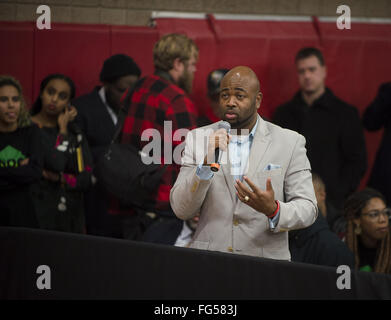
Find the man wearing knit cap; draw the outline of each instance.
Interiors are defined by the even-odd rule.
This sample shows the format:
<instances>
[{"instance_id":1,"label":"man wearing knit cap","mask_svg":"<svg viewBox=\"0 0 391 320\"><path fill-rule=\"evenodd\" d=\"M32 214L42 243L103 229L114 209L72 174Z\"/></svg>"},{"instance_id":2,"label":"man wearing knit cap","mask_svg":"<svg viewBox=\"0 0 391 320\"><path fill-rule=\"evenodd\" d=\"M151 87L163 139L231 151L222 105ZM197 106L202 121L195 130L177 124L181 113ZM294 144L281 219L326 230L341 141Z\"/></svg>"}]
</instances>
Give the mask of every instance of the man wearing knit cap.
<instances>
[{"instance_id":1,"label":"man wearing knit cap","mask_svg":"<svg viewBox=\"0 0 391 320\"><path fill-rule=\"evenodd\" d=\"M207 100L209 105L204 111L205 115L200 115L197 120L197 126L200 127L211 124L215 122L220 120L218 117L219 102L220 84L224 76L230 69L221 68L223 69L217 69L213 70L208 74L206 83L207 91Z\"/></svg>"},{"instance_id":2,"label":"man wearing knit cap","mask_svg":"<svg viewBox=\"0 0 391 320\"><path fill-rule=\"evenodd\" d=\"M216 69L209 73L207 80L208 97L210 102L211 110L213 113L215 117L213 122L219 121L220 119L218 117L220 90L220 84L222 80L225 75L229 70L224 68L222 69Z\"/></svg>"},{"instance_id":3,"label":"man wearing knit cap","mask_svg":"<svg viewBox=\"0 0 391 320\"><path fill-rule=\"evenodd\" d=\"M104 61L100 74L100 80L102 85L94 88L93 91L76 99L72 104L78 109L78 115L76 121L80 128L85 134L93 155L94 163L109 145L114 134L121 98L128 89L133 87L141 75L141 71L139 67L131 57L123 54L117 54L110 57ZM91 192L87 193L85 197L85 205L87 233L97 235L116 237L122 237L122 233L119 220L115 217L108 214L108 202L106 194L98 183Z\"/></svg>"},{"instance_id":4,"label":"man wearing knit cap","mask_svg":"<svg viewBox=\"0 0 391 320\"><path fill-rule=\"evenodd\" d=\"M198 57L198 49L194 41L182 34L166 34L154 45L153 54L155 73L142 79L136 84L122 132L122 143L130 143L140 150L150 141L141 141L142 133L151 128L159 131L163 146L171 145L173 150L182 142L173 140L172 135L164 134L164 125L168 123L172 126L172 133L181 128L191 129L196 127L197 113L195 106L188 96L192 89L192 85ZM173 157L169 156L162 146L160 158L167 165L160 184L144 205L144 210L151 219L151 223L158 220L169 219L176 219L172 211L169 200L169 194L179 172L179 164L173 163Z\"/></svg>"}]
</instances>

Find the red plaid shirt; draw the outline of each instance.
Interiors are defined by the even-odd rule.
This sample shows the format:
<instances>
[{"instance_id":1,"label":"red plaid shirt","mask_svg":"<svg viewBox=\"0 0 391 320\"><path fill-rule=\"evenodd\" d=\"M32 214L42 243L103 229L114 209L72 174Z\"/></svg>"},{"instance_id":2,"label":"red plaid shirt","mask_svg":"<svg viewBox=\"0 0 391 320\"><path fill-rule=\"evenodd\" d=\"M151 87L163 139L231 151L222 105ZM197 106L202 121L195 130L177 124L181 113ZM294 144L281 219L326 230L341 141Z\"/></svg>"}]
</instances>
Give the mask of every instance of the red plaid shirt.
<instances>
[{"instance_id":1,"label":"red plaid shirt","mask_svg":"<svg viewBox=\"0 0 391 320\"><path fill-rule=\"evenodd\" d=\"M162 164L166 164L166 160L164 157L164 143L170 142L172 145L172 155L175 147L181 143L181 141L173 141L173 135L177 129L186 128L190 130L196 127L197 113L195 106L183 90L168 80L168 74L163 74L163 78L159 73L143 78L137 83L133 93L128 113L125 119L122 131L122 143L131 143L140 150L151 141L141 141L141 136L144 130L153 128L159 131L162 140L161 153L161 157ZM168 164L165 172L155 194L151 195L149 203L147 203L145 209L166 216L172 216L172 211L169 200L170 191L175 182L181 165L175 164L172 156L172 164ZM172 125L172 131L170 135L164 134L164 121L170 121Z\"/></svg>"}]
</instances>

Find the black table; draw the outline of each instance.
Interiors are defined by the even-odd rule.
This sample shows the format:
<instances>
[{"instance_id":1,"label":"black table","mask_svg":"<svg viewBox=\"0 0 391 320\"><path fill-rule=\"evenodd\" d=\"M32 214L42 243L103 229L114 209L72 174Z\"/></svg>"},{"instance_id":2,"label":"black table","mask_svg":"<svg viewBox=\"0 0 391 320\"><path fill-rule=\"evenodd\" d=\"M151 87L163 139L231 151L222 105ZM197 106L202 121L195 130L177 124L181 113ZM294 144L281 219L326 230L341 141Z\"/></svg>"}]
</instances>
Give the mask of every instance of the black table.
<instances>
[{"instance_id":1,"label":"black table","mask_svg":"<svg viewBox=\"0 0 391 320\"><path fill-rule=\"evenodd\" d=\"M391 299L391 276L372 273L351 271L350 289L337 289L337 278L346 274L338 274L335 268L215 252L99 237L30 229L0 227L0 299L118 299L147 300L207 300L211 299L232 300L287 299Z\"/></svg>"}]
</instances>

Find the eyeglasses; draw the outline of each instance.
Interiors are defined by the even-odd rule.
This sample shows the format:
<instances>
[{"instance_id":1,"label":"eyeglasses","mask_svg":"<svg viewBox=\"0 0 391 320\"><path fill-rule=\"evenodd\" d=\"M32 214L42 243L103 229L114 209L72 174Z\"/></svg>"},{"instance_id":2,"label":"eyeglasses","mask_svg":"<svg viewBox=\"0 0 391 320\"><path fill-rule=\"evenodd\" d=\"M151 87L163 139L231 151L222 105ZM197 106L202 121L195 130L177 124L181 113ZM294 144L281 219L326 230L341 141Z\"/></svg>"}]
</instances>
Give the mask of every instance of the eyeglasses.
<instances>
[{"instance_id":1,"label":"eyeglasses","mask_svg":"<svg viewBox=\"0 0 391 320\"><path fill-rule=\"evenodd\" d=\"M371 211L367 213L363 213L362 216L368 216L371 220L375 220L379 218L381 214L385 216L386 218L390 219L391 215L391 210L390 208L386 208L383 210L377 210Z\"/></svg>"}]
</instances>

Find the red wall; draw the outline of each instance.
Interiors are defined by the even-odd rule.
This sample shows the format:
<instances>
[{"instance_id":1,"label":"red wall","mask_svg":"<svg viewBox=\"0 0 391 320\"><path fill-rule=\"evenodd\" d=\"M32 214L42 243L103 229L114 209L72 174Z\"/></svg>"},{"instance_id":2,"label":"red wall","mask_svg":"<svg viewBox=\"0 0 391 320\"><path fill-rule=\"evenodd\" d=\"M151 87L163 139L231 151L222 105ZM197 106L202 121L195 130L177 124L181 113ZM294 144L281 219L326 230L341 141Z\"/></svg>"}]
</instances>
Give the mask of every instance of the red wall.
<instances>
[{"instance_id":1,"label":"red wall","mask_svg":"<svg viewBox=\"0 0 391 320\"><path fill-rule=\"evenodd\" d=\"M171 32L184 32L195 40L200 49L200 56L194 83L193 98L202 114L208 106L206 98L206 76L212 69L225 67L230 68L237 65L246 65L252 67L259 77L264 98L260 113L270 119L274 109L281 103L291 98L298 88L293 60L296 53L302 46L317 46L323 50L328 68L327 85L341 98L357 107L361 113L374 97L381 82L391 81L391 24L352 23L352 30L337 30L335 23L314 21L300 22L278 21L249 21L215 20L211 15L208 19L157 19L156 28L100 25L52 24L52 30L38 30L33 22L0 22L0 74L11 74L20 80L24 88L27 100L30 104L38 93L40 81L49 73L58 72L67 74L75 81L78 95L86 93L99 83L99 74L103 61L112 54L123 53L132 56L139 65L145 75L153 72L152 51L154 42L163 34ZM382 133L366 133L369 164L371 168ZM366 182L367 176L363 180L362 185Z\"/></svg>"}]
</instances>

